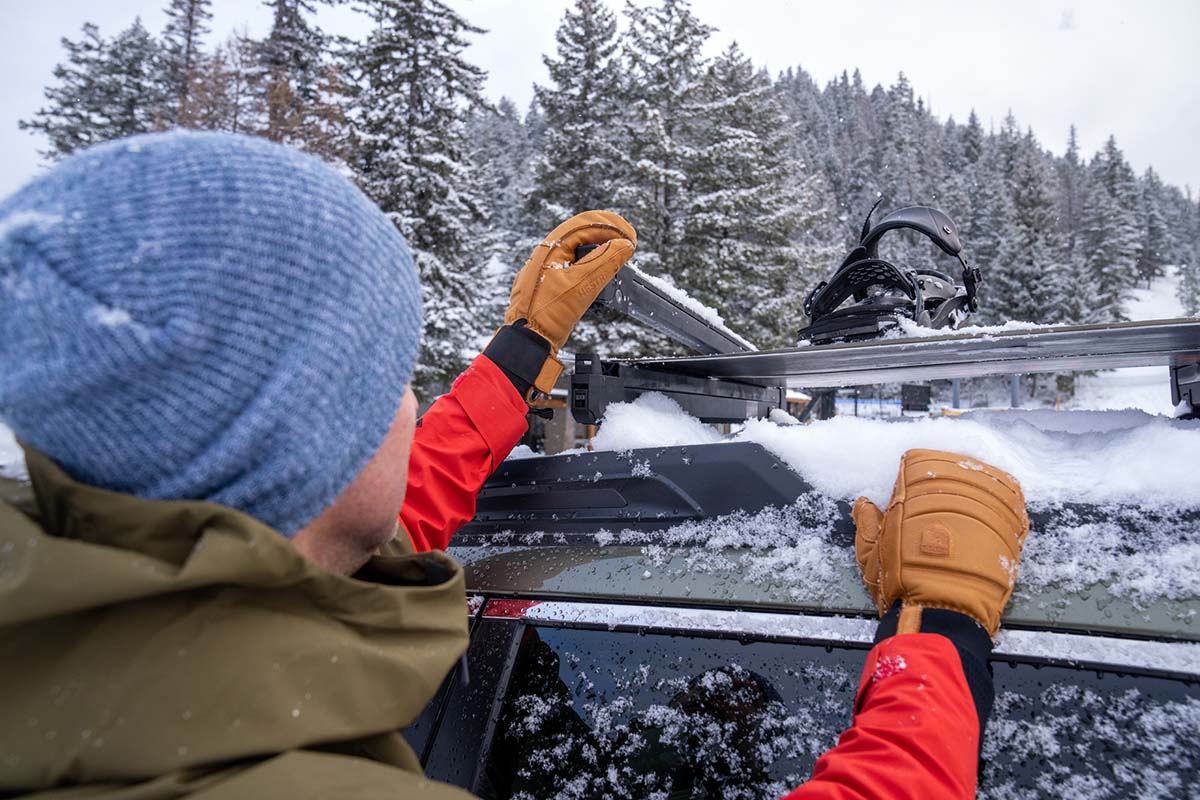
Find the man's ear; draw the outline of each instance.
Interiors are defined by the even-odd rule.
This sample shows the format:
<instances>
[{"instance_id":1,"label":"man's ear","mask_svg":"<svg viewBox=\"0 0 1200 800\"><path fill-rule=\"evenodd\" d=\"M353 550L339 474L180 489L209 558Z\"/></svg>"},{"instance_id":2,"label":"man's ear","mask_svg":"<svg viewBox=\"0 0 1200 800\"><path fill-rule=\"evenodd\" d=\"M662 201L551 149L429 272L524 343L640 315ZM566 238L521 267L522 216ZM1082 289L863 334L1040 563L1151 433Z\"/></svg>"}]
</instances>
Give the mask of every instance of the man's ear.
<instances>
[{"instance_id":1,"label":"man's ear","mask_svg":"<svg viewBox=\"0 0 1200 800\"><path fill-rule=\"evenodd\" d=\"M292 537L293 546L310 560L332 572L349 575L356 571L384 544L396 536L398 518L406 492L408 464L416 422L417 401L410 388L406 389L392 424L376 452L355 478L321 514Z\"/></svg>"}]
</instances>

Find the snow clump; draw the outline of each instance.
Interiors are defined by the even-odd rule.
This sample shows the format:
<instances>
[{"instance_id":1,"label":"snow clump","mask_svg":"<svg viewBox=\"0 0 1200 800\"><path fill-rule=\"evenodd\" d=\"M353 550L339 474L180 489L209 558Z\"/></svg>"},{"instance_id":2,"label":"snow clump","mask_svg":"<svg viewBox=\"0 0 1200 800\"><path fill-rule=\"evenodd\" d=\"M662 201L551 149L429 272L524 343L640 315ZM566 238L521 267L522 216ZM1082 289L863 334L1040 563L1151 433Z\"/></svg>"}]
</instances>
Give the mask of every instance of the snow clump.
<instances>
[{"instance_id":1,"label":"snow clump","mask_svg":"<svg viewBox=\"0 0 1200 800\"><path fill-rule=\"evenodd\" d=\"M789 465L823 495L849 501L863 494L882 506L890 496L901 454L912 448L940 449L962 454L971 462L986 462L1017 477L1029 502L1130 503L1182 507L1200 504L1200 473L1194 467L1194 454L1200 451L1200 424L1156 416L1137 411L1109 412L1032 410L978 411L954 417L885 420L843 416L806 425L781 425L771 420L751 419L731 438L724 437L685 412L673 400L655 392L631 402L610 405L592 449L618 451L629 449L707 444L729 440L757 442Z\"/></svg>"},{"instance_id":2,"label":"snow clump","mask_svg":"<svg viewBox=\"0 0 1200 800\"><path fill-rule=\"evenodd\" d=\"M604 423L592 441L592 450L607 451L619 451L642 448L717 443L723 438L716 430L684 412L677 402L660 393L645 393L631 403L618 403L610 405L605 414Z\"/></svg>"},{"instance_id":3,"label":"snow clump","mask_svg":"<svg viewBox=\"0 0 1200 800\"><path fill-rule=\"evenodd\" d=\"M28 479L23 452L11 430L0 422L0 478L5 478L23 481Z\"/></svg>"}]
</instances>

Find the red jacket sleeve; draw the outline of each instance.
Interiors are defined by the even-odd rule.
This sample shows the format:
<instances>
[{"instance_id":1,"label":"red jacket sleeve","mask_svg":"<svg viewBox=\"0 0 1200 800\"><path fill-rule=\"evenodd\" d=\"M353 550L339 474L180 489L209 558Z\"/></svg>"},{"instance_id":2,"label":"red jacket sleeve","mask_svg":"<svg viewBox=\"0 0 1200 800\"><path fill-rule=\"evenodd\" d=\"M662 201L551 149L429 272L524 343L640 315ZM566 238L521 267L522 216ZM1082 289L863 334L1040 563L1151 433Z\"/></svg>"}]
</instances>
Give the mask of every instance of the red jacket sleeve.
<instances>
[{"instance_id":1,"label":"red jacket sleeve","mask_svg":"<svg viewBox=\"0 0 1200 800\"><path fill-rule=\"evenodd\" d=\"M851 800L917 798L932 800L975 797L980 733L978 716L956 647L944 636L926 633L896 635L875 645L866 661L858 690L852 727L842 734L836 747L824 754L816 763L812 779L788 795L784 800L809 800L822 799Z\"/></svg>"},{"instance_id":2,"label":"red jacket sleeve","mask_svg":"<svg viewBox=\"0 0 1200 800\"><path fill-rule=\"evenodd\" d=\"M526 431L528 407L511 382L487 356L479 355L455 381L449 393L442 395L418 421L410 457L406 495L399 520L418 552L446 548L454 532L475 515L476 494Z\"/></svg>"}]
</instances>

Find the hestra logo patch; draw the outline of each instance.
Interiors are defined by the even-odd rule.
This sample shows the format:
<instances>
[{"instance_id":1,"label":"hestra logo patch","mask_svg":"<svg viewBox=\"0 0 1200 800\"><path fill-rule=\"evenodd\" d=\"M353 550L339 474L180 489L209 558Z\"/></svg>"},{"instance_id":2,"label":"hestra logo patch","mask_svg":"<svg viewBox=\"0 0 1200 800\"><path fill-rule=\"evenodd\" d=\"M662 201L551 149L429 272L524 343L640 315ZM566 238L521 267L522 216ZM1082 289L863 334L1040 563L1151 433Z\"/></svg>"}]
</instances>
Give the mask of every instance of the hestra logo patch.
<instances>
[{"instance_id":1,"label":"hestra logo patch","mask_svg":"<svg viewBox=\"0 0 1200 800\"><path fill-rule=\"evenodd\" d=\"M606 283L600 276L594 276L578 285L575 293L579 296L585 296L594 297L602 290Z\"/></svg>"},{"instance_id":2,"label":"hestra logo patch","mask_svg":"<svg viewBox=\"0 0 1200 800\"><path fill-rule=\"evenodd\" d=\"M940 524L933 524L922 531L920 545L920 552L925 555L946 556L950 555L950 531L944 526Z\"/></svg>"}]
</instances>

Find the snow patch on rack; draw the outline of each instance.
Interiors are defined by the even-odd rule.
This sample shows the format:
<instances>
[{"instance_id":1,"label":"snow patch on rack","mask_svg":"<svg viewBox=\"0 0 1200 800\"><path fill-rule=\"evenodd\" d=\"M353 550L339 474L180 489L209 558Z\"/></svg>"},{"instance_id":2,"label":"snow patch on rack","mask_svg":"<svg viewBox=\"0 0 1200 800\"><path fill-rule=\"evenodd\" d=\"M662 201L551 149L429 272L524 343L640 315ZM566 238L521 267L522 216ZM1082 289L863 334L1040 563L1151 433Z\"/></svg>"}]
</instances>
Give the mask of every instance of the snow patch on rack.
<instances>
[{"instance_id":1,"label":"snow patch on rack","mask_svg":"<svg viewBox=\"0 0 1200 800\"><path fill-rule=\"evenodd\" d=\"M783 426L797 425L802 424L797 418L780 408L773 408L769 411L768 420L773 423Z\"/></svg>"},{"instance_id":2,"label":"snow patch on rack","mask_svg":"<svg viewBox=\"0 0 1200 800\"><path fill-rule=\"evenodd\" d=\"M1015 475L1030 501L1098 503L1115 502L1192 505L1200 501L1200 472L1194 468L1194 454L1200 451L1200 425L1131 412L1116 416L1045 411L972 412L957 418L921 418L890 421L842 416L800 427L784 428L764 420L749 420L737 439L757 442L786 462L817 489L833 497L848 499L864 494L882 506L890 496L901 454L914 447L940 449L962 454L970 460L985 462Z\"/></svg>"},{"instance_id":3,"label":"snow patch on rack","mask_svg":"<svg viewBox=\"0 0 1200 800\"><path fill-rule=\"evenodd\" d=\"M527 445L519 444L509 453L505 460L518 460L541 457L544 455L535 451Z\"/></svg>"},{"instance_id":4,"label":"snow patch on rack","mask_svg":"<svg viewBox=\"0 0 1200 800\"><path fill-rule=\"evenodd\" d=\"M1051 632L1006 629L1002 627L997 637L994 652L998 654L1026 656L1076 664L1085 663L1157 670L1200 676L1200 644L1184 642L1163 642Z\"/></svg>"},{"instance_id":5,"label":"snow patch on rack","mask_svg":"<svg viewBox=\"0 0 1200 800\"><path fill-rule=\"evenodd\" d=\"M912 320L901 317L898 321L898 327L887 332L882 338L886 340L918 338L936 338L956 336L978 336L985 337L1016 331L1048 331L1060 326L1012 320L999 325L983 326L965 326L958 328L933 328L922 326Z\"/></svg>"},{"instance_id":6,"label":"snow patch on rack","mask_svg":"<svg viewBox=\"0 0 1200 800\"><path fill-rule=\"evenodd\" d=\"M527 620L589 625L601 622L611 628L642 628L664 631L678 630L757 635L820 641L871 643L877 624L875 620L855 617L827 616L669 606L653 607L643 605L546 601L531 606L524 615Z\"/></svg>"},{"instance_id":7,"label":"snow patch on rack","mask_svg":"<svg viewBox=\"0 0 1200 800\"><path fill-rule=\"evenodd\" d=\"M781 425L769 420L750 420L730 439L685 413L673 400L653 392L632 402L610 405L592 449L618 451L629 449L707 444L727 440L756 442L787 463L819 491L831 497L849 500L863 494L882 506L890 496L900 457L906 450L917 447L949 450L974 461L988 463L1017 476L1029 501L1096 503L1125 502L1182 507L1200 503L1200 471L1195 469L1194 454L1200 451L1200 423L1167 419L1142 412L1059 412L1047 410L975 411L956 417L899 419L892 421L842 416L805 425Z\"/></svg>"},{"instance_id":8,"label":"snow patch on rack","mask_svg":"<svg viewBox=\"0 0 1200 800\"><path fill-rule=\"evenodd\" d=\"M723 439L716 430L684 412L677 402L663 394L653 392L642 395L631 403L616 403L608 407L603 424L592 441L592 450L619 451L641 448L715 443Z\"/></svg>"},{"instance_id":9,"label":"snow patch on rack","mask_svg":"<svg viewBox=\"0 0 1200 800\"><path fill-rule=\"evenodd\" d=\"M691 312L707 323L741 344L749 351L758 350L753 344L727 327L723 319L716 310L703 304L675 285L668 276L656 276L648 274L637 267L635 263L630 262L624 268L640 280L661 292L678 305Z\"/></svg>"},{"instance_id":10,"label":"snow patch on rack","mask_svg":"<svg viewBox=\"0 0 1200 800\"><path fill-rule=\"evenodd\" d=\"M14 433L7 427L0 422L0 477L24 481L29 479L24 459L24 454L17 442Z\"/></svg>"}]
</instances>

